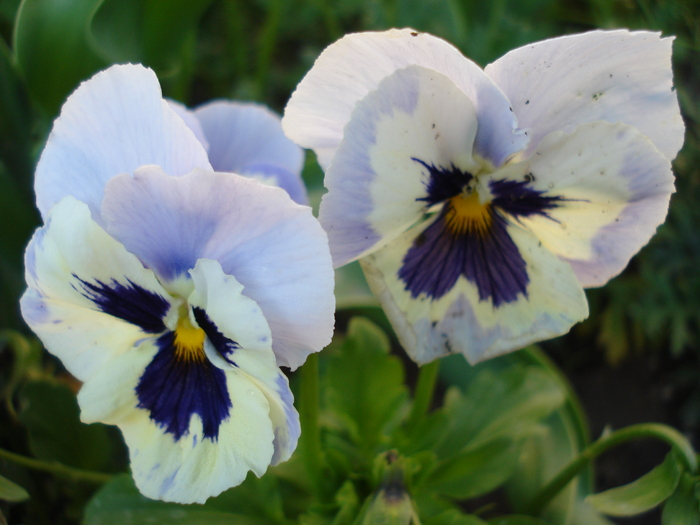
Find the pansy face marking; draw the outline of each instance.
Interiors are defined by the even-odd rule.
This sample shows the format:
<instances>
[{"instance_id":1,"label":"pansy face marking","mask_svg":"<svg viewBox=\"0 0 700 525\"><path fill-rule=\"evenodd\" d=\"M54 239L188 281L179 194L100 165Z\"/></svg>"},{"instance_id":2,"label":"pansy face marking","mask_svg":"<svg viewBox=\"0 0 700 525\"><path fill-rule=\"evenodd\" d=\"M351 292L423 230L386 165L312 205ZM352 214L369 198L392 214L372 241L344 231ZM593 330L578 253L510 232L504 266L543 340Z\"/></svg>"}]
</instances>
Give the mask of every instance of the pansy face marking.
<instances>
[{"instance_id":1,"label":"pansy face marking","mask_svg":"<svg viewBox=\"0 0 700 525\"><path fill-rule=\"evenodd\" d=\"M231 356L240 345L221 334L202 308L188 306L186 301L180 301L178 308L160 294L146 289L128 280L125 286L113 278L109 284L99 281L91 283L73 274L74 278L80 283L78 291L104 313L137 326L146 334L157 335L155 343L158 351L150 364L146 367L135 388L139 408L147 410L150 418L177 441L187 434L192 416L196 414L202 420L203 438L214 440L218 438L220 424L228 417L232 404L226 385L225 374L208 359L204 350L206 340L232 365L236 366ZM171 330L166 324L166 318L172 325L172 312L177 317Z\"/></svg>"},{"instance_id":2,"label":"pansy face marking","mask_svg":"<svg viewBox=\"0 0 700 525\"><path fill-rule=\"evenodd\" d=\"M138 407L148 410L152 419L177 440L187 434L192 415L197 414L202 423L204 439L217 440L221 423L228 418L232 403L227 389L224 371L218 368L206 357L204 346L207 339L214 344L204 329L193 325L185 309L185 315L181 315L174 331L168 331L157 338L158 352L152 362L147 366L136 387L136 391L139 402ZM210 320L207 326L219 343L222 337L228 343L224 348L227 352L230 346L239 347L236 343L223 337ZM200 318L206 318L206 313L201 308L191 308L198 311Z\"/></svg>"},{"instance_id":3,"label":"pansy face marking","mask_svg":"<svg viewBox=\"0 0 700 525\"><path fill-rule=\"evenodd\" d=\"M435 205L442 204L442 210L432 224L417 236L403 260L398 274L414 299L424 293L433 300L439 299L451 290L461 275L478 288L480 302L490 300L494 307L517 300L518 294L527 297L528 279L525 262L505 228L509 216L515 218L538 214L551 219L546 211L555 207L562 197L545 195L528 187L528 181L489 180L489 189L493 199L482 204L479 193L479 179L470 173L464 173L453 165L448 169L430 165L419 159L413 158L429 172L425 196L416 200L426 202L426 212Z\"/></svg>"},{"instance_id":4,"label":"pansy face marking","mask_svg":"<svg viewBox=\"0 0 700 525\"><path fill-rule=\"evenodd\" d=\"M323 51L288 103L282 125L288 136L304 147L313 148L325 172L326 193L318 216L328 233L335 266L359 259L369 284L385 310L404 348L420 364L450 352L461 352L473 363L564 333L589 314L583 287L600 286L619 273L664 220L674 183L670 163L682 145L684 128L672 82L670 62L672 40L650 32L598 31L548 40L516 49L482 70L447 42L430 35L407 29L347 35Z\"/></svg>"}]
</instances>

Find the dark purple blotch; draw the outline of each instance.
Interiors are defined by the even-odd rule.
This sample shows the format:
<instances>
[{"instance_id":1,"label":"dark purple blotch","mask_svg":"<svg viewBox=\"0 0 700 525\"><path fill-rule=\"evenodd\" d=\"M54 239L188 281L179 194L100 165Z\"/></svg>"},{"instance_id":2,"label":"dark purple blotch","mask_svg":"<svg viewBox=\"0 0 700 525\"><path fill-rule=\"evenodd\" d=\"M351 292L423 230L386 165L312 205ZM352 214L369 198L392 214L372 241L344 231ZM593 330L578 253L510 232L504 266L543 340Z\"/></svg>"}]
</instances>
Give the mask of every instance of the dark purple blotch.
<instances>
[{"instance_id":1,"label":"dark purple blotch","mask_svg":"<svg viewBox=\"0 0 700 525\"><path fill-rule=\"evenodd\" d=\"M533 215L540 215L553 220L546 211L559 207L560 202L566 200L559 196L546 196L544 191L535 190L529 186L533 176L530 173L528 179L521 181L503 179L489 181L489 188L493 196L492 205L515 217L529 217Z\"/></svg>"},{"instance_id":2,"label":"dark purple blotch","mask_svg":"<svg viewBox=\"0 0 700 525\"><path fill-rule=\"evenodd\" d=\"M175 346L175 333L169 330L157 339L158 351L143 373L136 388L136 392L139 402L138 407L148 410L151 418L166 432L172 434L176 441L188 433L191 416L198 413L202 423L204 438L217 440L221 423L228 418L232 404L226 384L226 376L223 370L218 368L202 353L201 358L185 358L177 354Z\"/></svg>"},{"instance_id":3,"label":"dark purple blotch","mask_svg":"<svg viewBox=\"0 0 700 525\"><path fill-rule=\"evenodd\" d=\"M86 281L73 274L80 283L82 290L75 287L81 294L90 300L103 312L140 327L144 332L154 334L163 332L166 328L163 320L169 309L170 303L160 295L144 288L127 279L127 284L123 284L114 279L108 284L98 280L91 282Z\"/></svg>"},{"instance_id":4,"label":"dark purple blotch","mask_svg":"<svg viewBox=\"0 0 700 525\"><path fill-rule=\"evenodd\" d=\"M413 298L417 298L422 293L435 300L439 299L453 288L459 277L463 276L477 287L481 301L492 299L494 307L515 301L520 293L527 298L527 286L529 282L525 261L507 231L507 220L496 210L489 206L490 227L486 232L470 231L455 234L447 225L445 219L449 206L445 207L436 220L420 234L404 257L398 274Z\"/></svg>"},{"instance_id":5,"label":"dark purple blotch","mask_svg":"<svg viewBox=\"0 0 700 525\"><path fill-rule=\"evenodd\" d=\"M236 363L232 360L235 350L240 349L240 345L236 342L224 336L202 308L197 307L193 307L193 312L196 322L205 333L207 337L214 347L223 358L232 365L237 367Z\"/></svg>"},{"instance_id":6,"label":"dark purple blotch","mask_svg":"<svg viewBox=\"0 0 700 525\"><path fill-rule=\"evenodd\" d=\"M452 164L449 168L439 167L416 158L410 159L420 164L428 170L429 176L426 186L427 196L416 199L416 200L425 202L428 208L435 204L440 203L460 194L464 189L474 178L472 174L464 172L457 168Z\"/></svg>"}]
</instances>

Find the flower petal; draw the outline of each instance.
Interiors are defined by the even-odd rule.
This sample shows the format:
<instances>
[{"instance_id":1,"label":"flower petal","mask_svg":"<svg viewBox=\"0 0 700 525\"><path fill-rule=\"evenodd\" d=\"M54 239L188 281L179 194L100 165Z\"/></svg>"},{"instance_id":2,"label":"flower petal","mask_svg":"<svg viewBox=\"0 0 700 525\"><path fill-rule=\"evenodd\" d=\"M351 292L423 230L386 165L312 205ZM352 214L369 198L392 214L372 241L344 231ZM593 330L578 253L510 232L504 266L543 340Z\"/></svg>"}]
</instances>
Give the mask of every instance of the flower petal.
<instances>
[{"instance_id":1,"label":"flower petal","mask_svg":"<svg viewBox=\"0 0 700 525\"><path fill-rule=\"evenodd\" d=\"M646 244L666 217L669 202L674 186L670 163L646 137L630 126L598 122L579 126L572 134L557 132L547 136L529 159L502 170L510 180L522 180L527 176L530 188L559 200L543 214L520 215L517 220L535 234L551 252L571 263L583 287L601 286L623 270L632 256Z\"/></svg>"},{"instance_id":2,"label":"flower petal","mask_svg":"<svg viewBox=\"0 0 700 525\"><path fill-rule=\"evenodd\" d=\"M172 301L150 270L145 269L139 260L113 239L92 220L87 206L71 197L66 197L53 208L47 217L47 224L38 230L27 249L26 261L28 289L21 300L22 313L29 326L39 335L49 351L59 357L70 372L82 381L90 377L111 358L129 350L140 340L165 329L164 320L171 308Z\"/></svg>"},{"instance_id":3,"label":"flower petal","mask_svg":"<svg viewBox=\"0 0 700 525\"><path fill-rule=\"evenodd\" d=\"M224 274L218 262L201 258L191 272L195 288L188 301L195 311L194 318L207 335L206 352L214 364L227 371L233 366L245 372L266 397L270 405L270 415L273 425L275 450L272 465L287 460L295 449L300 432L299 417L293 406L293 399L286 377L277 368L271 346L271 332L258 305L243 294L244 288L234 277Z\"/></svg>"},{"instance_id":4,"label":"flower petal","mask_svg":"<svg viewBox=\"0 0 700 525\"><path fill-rule=\"evenodd\" d=\"M183 121L191 130L207 152L209 151L209 144L199 120L193 111L183 104L177 101L170 99L166 99L166 100L170 107Z\"/></svg>"},{"instance_id":5,"label":"flower petal","mask_svg":"<svg viewBox=\"0 0 700 525\"><path fill-rule=\"evenodd\" d=\"M260 366L270 368L275 366L270 329L262 311L255 301L244 295L244 287L232 276L224 274L219 262L208 259L199 259L190 273L194 286L194 290L188 299L188 303L193 309L193 321L203 329L218 352L230 366L236 366L250 372Z\"/></svg>"},{"instance_id":6,"label":"flower petal","mask_svg":"<svg viewBox=\"0 0 700 525\"><path fill-rule=\"evenodd\" d=\"M399 69L415 65L433 70L448 77L471 101L475 107L479 122L475 147L476 153L498 166L513 153L523 148L528 140L527 136L513 132L517 125L506 97L478 66L466 58L453 46L439 38L410 29L392 30L384 32L368 32L347 35L324 50L315 62L314 66L300 83L286 107L282 125L288 136L302 146L314 150L322 167L327 168L343 137L343 129L350 119L356 104L377 88L382 80Z\"/></svg>"},{"instance_id":7,"label":"flower petal","mask_svg":"<svg viewBox=\"0 0 700 525\"><path fill-rule=\"evenodd\" d=\"M423 364L449 353L461 353L473 364L488 358L519 349L531 343L566 333L572 325L588 316L586 298L569 265L544 249L532 234L517 226L507 225L506 235L516 247L516 253L509 249L494 257L493 248L484 250L481 257L473 254L474 245L456 256L457 244L447 247L442 243L436 244L435 249L425 254L423 272L426 278L437 272L447 273L454 271L457 275L449 288L433 294L417 289L400 276L410 250L426 240L417 241L440 217L413 228L384 248L361 260L370 287L378 297L403 347L417 363ZM519 283L506 283L512 269L507 257L521 257L525 268L527 283L523 293ZM498 244L505 239L499 233ZM512 288L513 294L504 293ZM494 294L485 293L490 288Z\"/></svg>"},{"instance_id":8,"label":"flower petal","mask_svg":"<svg viewBox=\"0 0 700 525\"><path fill-rule=\"evenodd\" d=\"M238 173L249 165L266 164L277 166L298 175L303 165L304 156L303 150L286 137L281 127L279 116L262 105L219 100L198 107L194 112L200 123L210 145L209 156L212 167L217 171Z\"/></svg>"},{"instance_id":9,"label":"flower petal","mask_svg":"<svg viewBox=\"0 0 700 525\"><path fill-rule=\"evenodd\" d=\"M110 178L121 173L130 173L140 166L148 164L158 164L167 174L177 176L190 172L195 167L206 169L210 167L205 150L192 132L162 98L159 84L154 72L139 65L118 65L99 73L79 86L64 105L37 166L35 185L38 207L44 219L52 206L66 195L71 195L89 205L95 219L100 222L99 212L105 185Z\"/></svg>"},{"instance_id":10,"label":"flower petal","mask_svg":"<svg viewBox=\"0 0 700 525\"><path fill-rule=\"evenodd\" d=\"M477 122L473 106L467 96L444 75L417 65L397 71L381 81L378 88L359 102L344 132L344 137L326 174L325 184L329 191L323 198L320 209L319 219L328 233L335 267L341 266L381 247L402 233L424 214L431 176L429 166L468 171L478 167L470 154L477 131Z\"/></svg>"},{"instance_id":11,"label":"flower petal","mask_svg":"<svg viewBox=\"0 0 700 525\"><path fill-rule=\"evenodd\" d=\"M672 85L671 52L672 38L660 38L660 34L641 31L616 30L612 31L596 31L547 40L515 49L488 66L485 71L509 97L521 128L529 128L531 139L528 153L532 152L546 135L557 130L570 132L580 124L594 121L621 122L632 126L651 139L659 150L670 159L674 158L683 144L684 126L680 113L676 94Z\"/></svg>"},{"instance_id":12,"label":"flower petal","mask_svg":"<svg viewBox=\"0 0 700 525\"><path fill-rule=\"evenodd\" d=\"M79 395L83 420L89 422L100 421L119 425L129 446L134 477L140 490L147 496L182 503L201 502L243 481L249 469L261 476L269 465L288 459L296 446L299 435L299 421L287 380L277 367L271 347L270 332L261 311L253 301L241 294L243 288L233 277L225 275L217 261L200 259L191 273L195 288L188 301L191 308L193 324L205 331L204 355L186 357L180 354L168 334L147 340L137 349L110 362L99 375L85 384Z\"/></svg>"},{"instance_id":13,"label":"flower petal","mask_svg":"<svg viewBox=\"0 0 700 525\"><path fill-rule=\"evenodd\" d=\"M269 404L265 395L245 373L232 367L223 375L225 390L231 401L226 416L221 422L216 439L206 437L202 418L196 413L192 414L186 426L186 431L177 439L152 417L148 409L138 407L140 402L136 392L142 373L154 360L160 350L150 339L134 351L118 356L83 385L78 397L82 412L81 417L86 423L100 421L120 426L129 449L132 474L139 490L147 497L182 503L204 503L206 499L242 482L250 469L259 476L265 472L272 459L274 435L269 414ZM202 388L207 384L201 383L196 386Z\"/></svg>"},{"instance_id":14,"label":"flower petal","mask_svg":"<svg viewBox=\"0 0 700 525\"><path fill-rule=\"evenodd\" d=\"M303 164L303 150L286 137L282 130L279 117L263 105L225 101L215 101L199 107L195 112L176 102L169 101L171 106L192 130L207 149L210 161L216 171L237 173L286 190L297 204L308 205L308 198L305 186L300 174ZM213 146L205 135L204 125Z\"/></svg>"},{"instance_id":15,"label":"flower petal","mask_svg":"<svg viewBox=\"0 0 700 525\"><path fill-rule=\"evenodd\" d=\"M277 186L285 190L297 204L308 205L308 196L306 188L299 172L293 172L281 167L275 165L264 163L248 164L236 173L251 178L268 185Z\"/></svg>"},{"instance_id":16,"label":"flower petal","mask_svg":"<svg viewBox=\"0 0 700 525\"><path fill-rule=\"evenodd\" d=\"M295 368L301 364L309 353L318 351L330 342L333 329L333 277L326 235L309 208L295 204L284 191L237 175L198 171L179 178L169 177L153 166L136 171L134 177L124 175L114 178L107 187L103 213L109 232L168 283L185 276L200 257L217 260L227 275L234 276L245 288L245 295L254 300L262 310L272 332L274 350L279 364Z\"/></svg>"}]
</instances>

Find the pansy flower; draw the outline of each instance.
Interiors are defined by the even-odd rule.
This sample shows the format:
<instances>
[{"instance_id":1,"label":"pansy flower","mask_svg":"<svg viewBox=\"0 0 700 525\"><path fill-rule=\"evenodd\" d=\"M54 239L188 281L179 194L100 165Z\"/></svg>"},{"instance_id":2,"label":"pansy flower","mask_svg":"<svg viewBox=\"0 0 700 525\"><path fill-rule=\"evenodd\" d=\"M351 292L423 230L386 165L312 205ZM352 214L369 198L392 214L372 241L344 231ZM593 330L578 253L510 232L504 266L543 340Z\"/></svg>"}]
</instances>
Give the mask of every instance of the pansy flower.
<instances>
[{"instance_id":1,"label":"pansy flower","mask_svg":"<svg viewBox=\"0 0 700 525\"><path fill-rule=\"evenodd\" d=\"M335 266L359 259L369 283L382 304L407 352L420 364L451 352L461 352L473 363L564 333L589 314L583 288L600 286L619 273L664 220L674 186L670 163L682 146L684 129L672 83L671 40L650 32L598 31L548 40L514 50L482 70L451 45L433 36L408 29L348 35L324 50L289 101L282 123L287 135L303 147L314 149L325 172L328 192L322 200L319 217L328 234Z\"/></svg>"},{"instance_id":2,"label":"pansy flower","mask_svg":"<svg viewBox=\"0 0 700 525\"><path fill-rule=\"evenodd\" d=\"M333 274L326 235L308 207L295 204L285 191L235 174L214 171L202 142L162 97L155 73L139 65L114 66L82 84L65 104L38 163L36 175L37 202L45 223L35 234L25 254L28 289L21 300L23 317L44 343L83 384L78 396L83 421L119 425L128 446L135 484L148 497L184 503L201 502L244 480L249 470L261 476L269 466L290 458L301 432L288 381L278 366L299 367L308 355L328 345L333 331Z\"/></svg>"},{"instance_id":3,"label":"pansy flower","mask_svg":"<svg viewBox=\"0 0 700 525\"><path fill-rule=\"evenodd\" d=\"M211 101L192 110L177 102L170 100L170 105L190 128L207 151L210 164L216 172L231 172L258 180L262 183L283 188L287 191L294 201L300 204L308 204L308 198L301 174L304 158L303 150L286 137L281 127L279 116L261 104L223 100Z\"/></svg>"}]
</instances>

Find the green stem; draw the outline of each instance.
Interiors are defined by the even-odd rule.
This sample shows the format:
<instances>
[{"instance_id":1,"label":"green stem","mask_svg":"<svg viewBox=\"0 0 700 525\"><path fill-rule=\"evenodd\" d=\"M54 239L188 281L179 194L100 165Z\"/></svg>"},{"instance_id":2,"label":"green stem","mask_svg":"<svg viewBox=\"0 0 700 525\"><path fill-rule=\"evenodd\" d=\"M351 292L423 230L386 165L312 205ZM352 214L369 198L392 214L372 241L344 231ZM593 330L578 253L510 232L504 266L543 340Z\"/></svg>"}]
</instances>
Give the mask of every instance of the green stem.
<instances>
[{"instance_id":1,"label":"green stem","mask_svg":"<svg viewBox=\"0 0 700 525\"><path fill-rule=\"evenodd\" d=\"M324 486L322 474L322 465L319 420L319 375L318 354L311 354L301 369L300 401L299 406L302 431L302 437L300 445L304 455L306 466L315 496L320 500L324 491Z\"/></svg>"},{"instance_id":2,"label":"green stem","mask_svg":"<svg viewBox=\"0 0 700 525\"><path fill-rule=\"evenodd\" d=\"M668 443L677 451L691 473L697 473L697 462L694 450L686 438L675 429L661 424L649 423L634 425L618 430L600 438L588 446L550 481L533 499L525 510L527 514L536 515L586 467L588 463L603 453L616 446L625 442L642 438L656 438Z\"/></svg>"},{"instance_id":3,"label":"green stem","mask_svg":"<svg viewBox=\"0 0 700 525\"><path fill-rule=\"evenodd\" d=\"M432 402L434 394L434 390L440 366L440 359L437 359L423 366L419 370L419 374L414 396L414 400L411 413L409 417L408 424L409 428L415 427L422 419L428 411Z\"/></svg>"},{"instance_id":4,"label":"green stem","mask_svg":"<svg viewBox=\"0 0 700 525\"><path fill-rule=\"evenodd\" d=\"M2 449L0 449L0 457L31 469L47 472L59 477L76 481L83 481L96 484L104 484L112 478L112 475L70 467L57 462L48 462L31 458Z\"/></svg>"}]
</instances>

